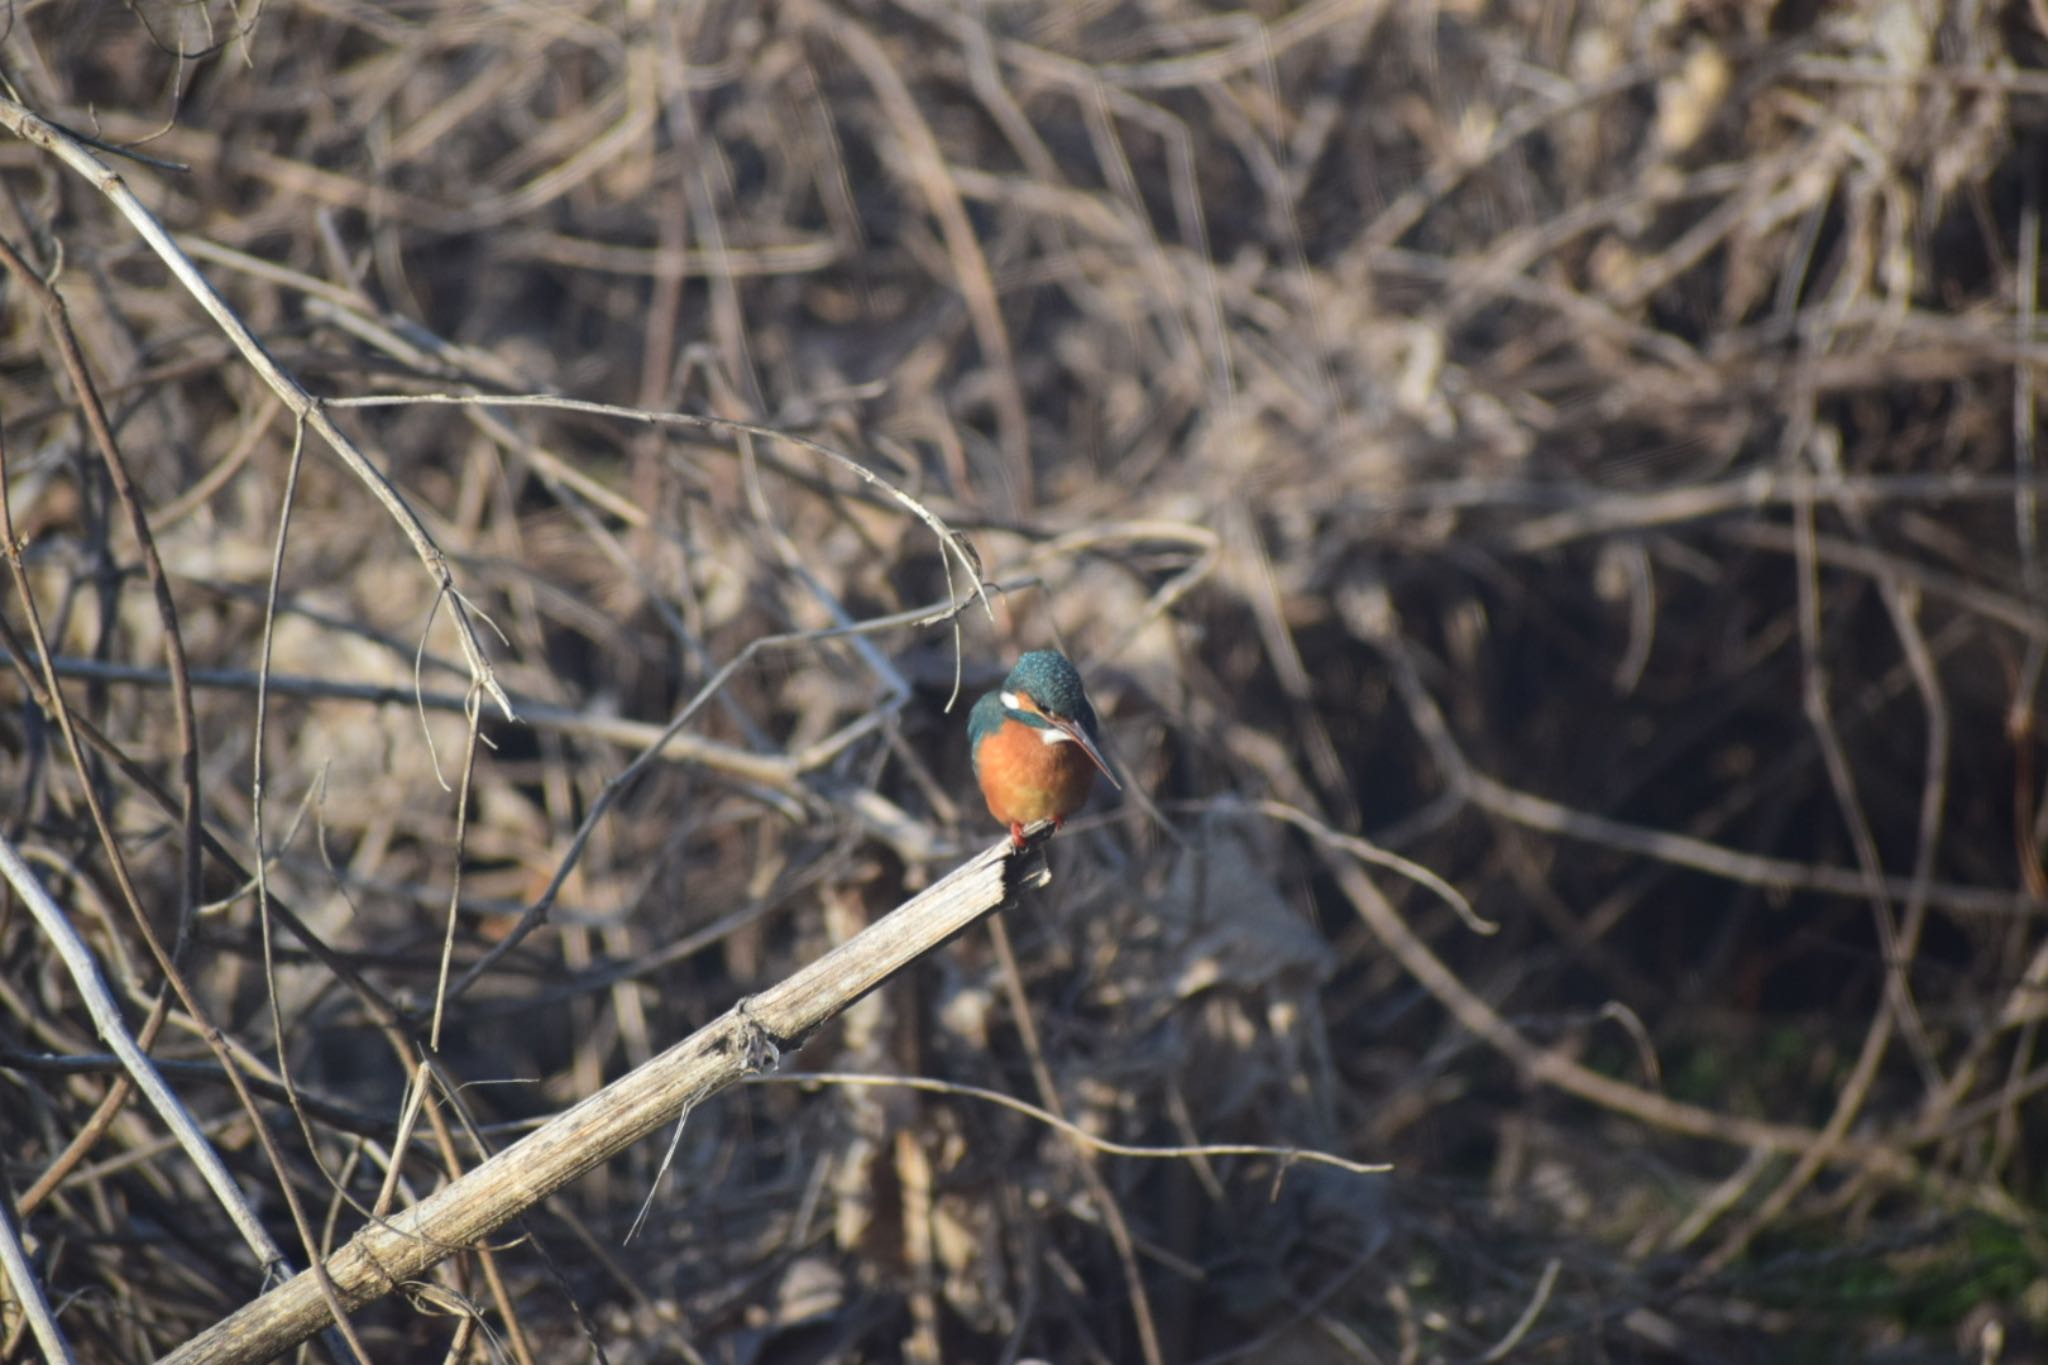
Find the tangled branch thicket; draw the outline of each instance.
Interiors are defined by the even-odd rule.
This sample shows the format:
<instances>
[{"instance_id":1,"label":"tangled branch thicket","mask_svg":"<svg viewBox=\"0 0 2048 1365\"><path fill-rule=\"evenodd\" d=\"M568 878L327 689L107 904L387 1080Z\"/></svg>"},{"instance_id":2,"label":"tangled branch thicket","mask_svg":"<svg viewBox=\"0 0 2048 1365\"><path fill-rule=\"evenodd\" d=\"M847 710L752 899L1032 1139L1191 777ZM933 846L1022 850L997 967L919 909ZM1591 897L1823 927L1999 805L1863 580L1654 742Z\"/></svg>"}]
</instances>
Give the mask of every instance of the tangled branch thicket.
<instances>
[{"instance_id":1,"label":"tangled branch thicket","mask_svg":"<svg viewBox=\"0 0 2048 1365\"><path fill-rule=\"evenodd\" d=\"M672 1155L647 1142L352 1323L370 1358L811 1360L1463 1360L1990 1359L2048 1328L2041 1024L2048 1002L2039 698L2048 638L2035 451L2048 15L2039 4L1287 0L1227 14L1188 1L960 6L938 0L358 5L325 0L79 0L7 7L0 182L0 411L13 560L0 603L0 835L52 894L259 1220L247 1238L108 1053L47 931L15 896L0 904L0 1200L64 1336L84 1360L153 1359L260 1293L264 1236L297 1268L843 939L994 836L968 774L963 706L1023 649L1058 643L1080 662L1131 795L1068 824L1047 895L933 956L810 1044L798 1065L864 1081L771 1079L693 1110ZM270 383L88 168L108 165L288 380ZM1121 1155L1209 1143L1306 1148L1395 1168L1381 1176L1251 1154ZM355 471L293 411L295 382L371 464ZM0 1360L33 1351L17 1285L0 1304ZM89 138L60 157L31 119Z\"/></svg>"}]
</instances>

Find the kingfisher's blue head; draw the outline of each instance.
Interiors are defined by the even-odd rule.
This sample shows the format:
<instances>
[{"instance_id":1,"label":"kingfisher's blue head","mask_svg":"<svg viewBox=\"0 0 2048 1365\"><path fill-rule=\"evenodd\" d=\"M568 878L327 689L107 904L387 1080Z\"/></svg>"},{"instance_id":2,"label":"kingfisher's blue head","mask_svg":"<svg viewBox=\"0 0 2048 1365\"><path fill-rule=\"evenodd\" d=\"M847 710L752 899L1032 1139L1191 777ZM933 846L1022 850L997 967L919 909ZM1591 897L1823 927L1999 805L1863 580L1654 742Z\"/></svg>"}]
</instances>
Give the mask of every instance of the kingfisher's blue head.
<instances>
[{"instance_id":1,"label":"kingfisher's blue head","mask_svg":"<svg viewBox=\"0 0 2048 1365\"><path fill-rule=\"evenodd\" d=\"M1024 654L1006 678L1003 690L1006 708L1019 709L1016 702L1029 699L1030 722L1041 727L1063 720L1082 722L1092 732L1095 727L1095 717L1078 671L1064 655L1054 650L1037 650Z\"/></svg>"}]
</instances>

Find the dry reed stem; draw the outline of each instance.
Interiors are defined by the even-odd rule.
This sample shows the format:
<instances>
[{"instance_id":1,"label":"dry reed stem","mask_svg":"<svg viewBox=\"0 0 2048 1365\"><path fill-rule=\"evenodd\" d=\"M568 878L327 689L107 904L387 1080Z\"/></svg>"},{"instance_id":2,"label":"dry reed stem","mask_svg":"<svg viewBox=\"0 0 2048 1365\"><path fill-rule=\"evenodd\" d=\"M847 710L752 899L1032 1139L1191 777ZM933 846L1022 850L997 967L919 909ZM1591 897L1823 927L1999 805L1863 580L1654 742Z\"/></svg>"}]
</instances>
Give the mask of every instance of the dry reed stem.
<instances>
[{"instance_id":1,"label":"dry reed stem","mask_svg":"<svg viewBox=\"0 0 2048 1365\"><path fill-rule=\"evenodd\" d=\"M1018 853L1005 838L801 972L740 1002L685 1040L589 1097L425 1200L365 1229L327 1263L327 1272L350 1309L392 1291L445 1257L470 1245L574 1179L671 1121L686 1121L694 1107L741 1079L770 1069L832 1018L922 956L1049 876L1036 852ZM321 1329L328 1309L311 1272L258 1299L164 1358L166 1365L265 1361Z\"/></svg>"}]
</instances>

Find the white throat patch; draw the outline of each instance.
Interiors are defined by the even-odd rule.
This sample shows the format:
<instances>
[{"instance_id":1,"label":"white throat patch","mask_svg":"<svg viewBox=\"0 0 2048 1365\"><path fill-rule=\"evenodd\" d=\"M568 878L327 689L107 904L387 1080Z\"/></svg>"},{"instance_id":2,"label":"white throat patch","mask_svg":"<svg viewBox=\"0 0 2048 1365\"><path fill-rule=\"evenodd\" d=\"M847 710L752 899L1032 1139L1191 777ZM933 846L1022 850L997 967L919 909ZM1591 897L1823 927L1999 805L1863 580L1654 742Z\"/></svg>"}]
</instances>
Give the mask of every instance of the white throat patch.
<instances>
[{"instance_id":1,"label":"white throat patch","mask_svg":"<svg viewBox=\"0 0 2048 1365\"><path fill-rule=\"evenodd\" d=\"M1044 745L1049 746L1072 742L1072 736L1056 726L1037 727L1038 736ZM1023 711L1018 694L1010 691L1004 691L999 694L1000 703L1007 709L1014 711Z\"/></svg>"}]
</instances>

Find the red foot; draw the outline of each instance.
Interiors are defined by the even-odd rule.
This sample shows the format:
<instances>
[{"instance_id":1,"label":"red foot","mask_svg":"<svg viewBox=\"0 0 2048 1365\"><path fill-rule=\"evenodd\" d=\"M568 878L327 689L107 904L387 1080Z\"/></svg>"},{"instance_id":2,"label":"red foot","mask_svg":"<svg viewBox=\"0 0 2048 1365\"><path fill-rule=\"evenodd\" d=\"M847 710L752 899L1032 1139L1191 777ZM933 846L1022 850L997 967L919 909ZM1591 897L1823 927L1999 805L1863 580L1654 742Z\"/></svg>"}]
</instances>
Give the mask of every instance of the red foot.
<instances>
[{"instance_id":1,"label":"red foot","mask_svg":"<svg viewBox=\"0 0 2048 1365\"><path fill-rule=\"evenodd\" d=\"M1027 842L1024 823L1012 820L1009 824L1010 836L1014 850L1021 851L1026 847ZM1057 833L1064 826L1064 815L1057 815L1052 818L1053 831Z\"/></svg>"}]
</instances>

